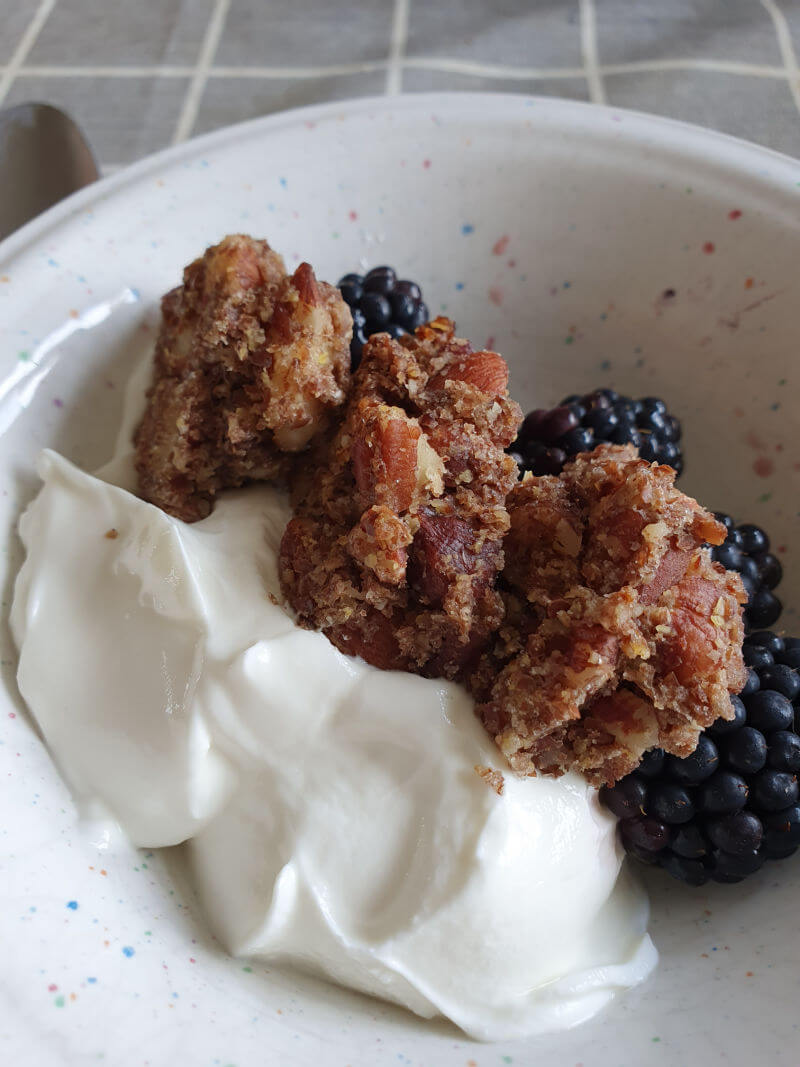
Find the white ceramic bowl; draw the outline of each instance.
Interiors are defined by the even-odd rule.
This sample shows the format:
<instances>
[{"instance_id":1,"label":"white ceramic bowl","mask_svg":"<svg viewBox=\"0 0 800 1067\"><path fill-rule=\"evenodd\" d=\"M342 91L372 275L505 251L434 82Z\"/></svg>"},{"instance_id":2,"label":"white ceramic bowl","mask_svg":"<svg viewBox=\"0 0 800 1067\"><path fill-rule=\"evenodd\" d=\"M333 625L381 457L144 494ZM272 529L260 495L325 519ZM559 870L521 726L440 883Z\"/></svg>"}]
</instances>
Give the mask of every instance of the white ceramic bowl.
<instances>
[{"instance_id":1,"label":"white ceramic bowl","mask_svg":"<svg viewBox=\"0 0 800 1067\"><path fill-rule=\"evenodd\" d=\"M53 446L89 469L109 457L127 367L153 339L160 294L177 282L182 265L230 230L267 236L292 265L306 257L331 281L348 270L389 262L421 282L433 311L455 316L462 333L502 350L512 366L512 389L524 407L555 404L564 393L608 384L635 395L663 395L684 420L687 469L682 485L706 503L767 527L785 563L783 627L797 632L800 391L800 163L720 135L647 116L552 100L464 94L359 101L280 115L221 132L152 158L72 198L6 241L0 249L0 401L4 609L21 558L13 524L35 488L33 461L40 446ZM522 1044L475 1046L447 1023L431 1023L310 979L228 958L208 936L174 854L144 854L107 841L82 820L16 694L13 652L3 620L0 769L3 785L0 1032L3 1062L25 1065L108 1063L126 1065L374 1064L479 1065L540 1062L593 1066L707 1062L797 1064L800 1050L796 996L800 929L800 858L769 865L741 886L692 889L652 876L652 931L663 958L655 977L581 1029Z\"/></svg>"}]
</instances>

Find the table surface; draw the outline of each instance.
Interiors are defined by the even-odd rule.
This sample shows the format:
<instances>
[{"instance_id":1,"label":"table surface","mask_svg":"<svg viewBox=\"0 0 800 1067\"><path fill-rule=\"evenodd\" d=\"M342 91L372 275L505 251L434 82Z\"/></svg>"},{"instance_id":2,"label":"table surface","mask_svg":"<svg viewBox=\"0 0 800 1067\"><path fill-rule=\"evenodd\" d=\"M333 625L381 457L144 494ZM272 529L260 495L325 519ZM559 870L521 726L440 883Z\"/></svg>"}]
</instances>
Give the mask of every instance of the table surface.
<instances>
[{"instance_id":1,"label":"table surface","mask_svg":"<svg viewBox=\"0 0 800 1067\"><path fill-rule=\"evenodd\" d=\"M106 173L163 147L234 122L292 107L358 96L432 90L507 91L566 97L636 109L691 121L800 156L800 0L217 0L0 0L0 105L34 100L52 103L70 112L85 130Z\"/></svg>"}]
</instances>

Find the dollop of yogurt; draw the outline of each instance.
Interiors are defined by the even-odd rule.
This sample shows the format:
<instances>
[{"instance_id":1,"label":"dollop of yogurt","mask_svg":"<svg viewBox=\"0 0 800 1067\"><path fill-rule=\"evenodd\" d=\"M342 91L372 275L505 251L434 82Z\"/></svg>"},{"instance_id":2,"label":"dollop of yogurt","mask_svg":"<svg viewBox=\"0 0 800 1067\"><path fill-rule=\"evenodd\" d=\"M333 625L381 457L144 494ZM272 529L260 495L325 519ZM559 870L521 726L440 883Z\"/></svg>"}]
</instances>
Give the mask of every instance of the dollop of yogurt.
<instances>
[{"instance_id":1,"label":"dollop of yogurt","mask_svg":"<svg viewBox=\"0 0 800 1067\"><path fill-rule=\"evenodd\" d=\"M11 626L20 652L18 685L77 797L102 805L140 847L186 843L207 919L232 953L305 967L352 988L400 1003L423 1016L446 1015L474 1038L500 1040L568 1027L590 1017L622 989L643 980L656 963L656 952L646 932L647 900L623 867L613 819L581 777L516 779L477 720L468 694L454 684L376 669L338 652L323 635L299 629L281 605L276 553L290 509L281 492L261 485L223 495L208 519L188 526L132 495L128 413L116 461L95 477L48 450L38 460L44 486L19 523L27 557L16 584Z\"/></svg>"}]
</instances>

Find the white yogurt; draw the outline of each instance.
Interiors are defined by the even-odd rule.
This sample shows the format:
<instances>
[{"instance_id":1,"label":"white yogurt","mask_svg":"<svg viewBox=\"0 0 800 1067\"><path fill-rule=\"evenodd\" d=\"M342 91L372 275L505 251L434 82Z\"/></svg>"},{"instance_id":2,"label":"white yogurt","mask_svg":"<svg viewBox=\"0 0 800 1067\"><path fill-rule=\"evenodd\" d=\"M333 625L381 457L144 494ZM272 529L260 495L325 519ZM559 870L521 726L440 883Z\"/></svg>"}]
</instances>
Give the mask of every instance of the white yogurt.
<instances>
[{"instance_id":1,"label":"white yogurt","mask_svg":"<svg viewBox=\"0 0 800 1067\"><path fill-rule=\"evenodd\" d=\"M298 629L280 604L276 554L289 511L284 495L265 486L224 494L207 520L187 526L131 495L130 429L141 406L141 373L131 392L116 461L94 478L50 451L38 463L44 486L19 523L27 554L15 591L11 625L20 651L19 686L67 779L81 798L104 805L138 846L155 847L186 841L208 918L232 953L297 964L357 989L403 1004L421 1015L444 1014L477 1039L504 1039L568 1027L591 1016L621 989L644 979L658 958L646 931L647 901L622 867L612 819L581 777L515 779L475 716L471 699L457 685L379 670L341 654L322 635ZM501 796L476 773L476 764L504 774Z\"/></svg>"}]
</instances>

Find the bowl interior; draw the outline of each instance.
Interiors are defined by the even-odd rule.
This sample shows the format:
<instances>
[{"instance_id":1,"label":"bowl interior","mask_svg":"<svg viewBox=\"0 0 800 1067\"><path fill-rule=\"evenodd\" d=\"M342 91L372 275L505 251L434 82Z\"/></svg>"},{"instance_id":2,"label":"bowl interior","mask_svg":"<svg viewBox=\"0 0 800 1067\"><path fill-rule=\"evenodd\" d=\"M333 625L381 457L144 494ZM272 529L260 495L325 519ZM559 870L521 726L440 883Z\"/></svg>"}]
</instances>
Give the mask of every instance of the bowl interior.
<instances>
[{"instance_id":1,"label":"bowl interior","mask_svg":"<svg viewBox=\"0 0 800 1067\"><path fill-rule=\"evenodd\" d=\"M239 127L156 158L58 208L0 248L0 353L5 605L21 558L13 523L35 488L34 459L40 446L55 447L86 468L98 466L111 454L127 369L154 341L160 295L178 282L182 266L228 231L266 236L292 266L307 258L325 279L386 262L421 283L432 312L454 316L463 335L506 354L512 370L512 391L524 408L555 404L564 394L609 385L634 396L660 395L683 421L686 470L681 486L709 506L766 527L785 566L783 628L795 630L800 593L798 520L800 387L795 360L800 282L800 166L775 154L678 124L562 102L508 97L438 96L332 106ZM47 1011L58 1050L119 1060L122 1041L135 1035L141 1056L159 1064L179 1050L184 1062L249 1062L266 1048L294 1063L491 1063L551 1054L563 1062L646 1064L670 1047L675 1063L728 1048L789 1064L796 1036L787 997L800 934L794 901L800 882L800 861L769 866L744 885L690 890L651 877L654 936L663 958L655 977L578 1031L488 1051L472 1045L445 1023L423 1023L399 1011L294 974L228 959L206 933L176 852L143 856L112 837L70 798L15 693L13 653L4 621L1 771L8 774L11 906L0 919L15 987L31 1019L19 1048L43 1042L37 1020ZM752 1027L754 983L758 983L759 1032Z\"/></svg>"}]
</instances>

